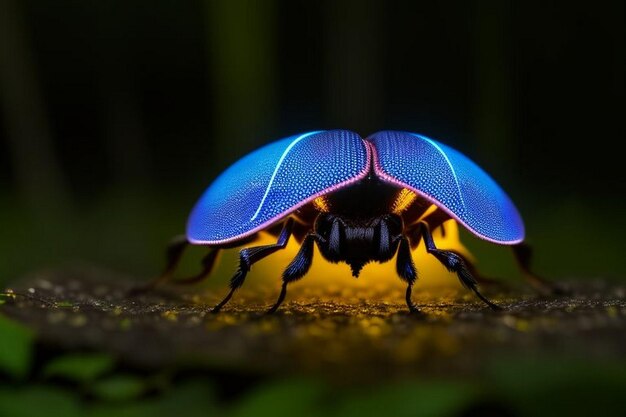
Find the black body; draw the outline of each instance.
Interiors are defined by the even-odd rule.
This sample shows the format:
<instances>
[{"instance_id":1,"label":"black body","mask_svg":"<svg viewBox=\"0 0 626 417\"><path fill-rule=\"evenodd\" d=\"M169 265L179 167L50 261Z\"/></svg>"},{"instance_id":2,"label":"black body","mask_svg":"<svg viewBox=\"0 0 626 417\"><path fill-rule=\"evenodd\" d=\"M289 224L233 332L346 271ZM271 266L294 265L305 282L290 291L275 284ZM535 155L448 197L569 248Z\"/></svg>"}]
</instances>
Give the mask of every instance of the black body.
<instances>
[{"instance_id":1,"label":"black body","mask_svg":"<svg viewBox=\"0 0 626 417\"><path fill-rule=\"evenodd\" d=\"M397 250L399 240L402 236L402 219L396 215L384 215L372 218L351 218L333 214L321 213L315 223L316 241L321 253L324 258L333 263L344 262L350 266L354 277L358 277L363 266L369 262L374 261L382 263L390 260Z\"/></svg>"},{"instance_id":2,"label":"black body","mask_svg":"<svg viewBox=\"0 0 626 417\"><path fill-rule=\"evenodd\" d=\"M322 197L323 206L328 212L318 212L313 225L313 229L317 236L316 240L321 253L324 258L333 263L344 262L351 266L353 276L358 277L363 266L371 261L384 262L389 261L394 255L397 249L399 238L403 232L403 221L401 217L388 211L397 198L399 190L383 183L375 177L365 179L346 189L338 191L328 196Z\"/></svg>"}]
</instances>

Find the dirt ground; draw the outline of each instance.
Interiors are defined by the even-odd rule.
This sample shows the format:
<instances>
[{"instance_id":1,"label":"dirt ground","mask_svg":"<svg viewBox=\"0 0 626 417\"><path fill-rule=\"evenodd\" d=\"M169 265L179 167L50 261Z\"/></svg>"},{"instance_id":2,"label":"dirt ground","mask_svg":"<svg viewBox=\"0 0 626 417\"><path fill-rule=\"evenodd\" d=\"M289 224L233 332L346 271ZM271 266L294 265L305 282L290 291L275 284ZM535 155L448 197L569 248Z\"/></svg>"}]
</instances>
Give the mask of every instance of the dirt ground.
<instances>
[{"instance_id":1,"label":"dirt ground","mask_svg":"<svg viewBox=\"0 0 626 417\"><path fill-rule=\"evenodd\" d=\"M134 298L126 296L134 281L97 268L84 267L35 273L13 284L0 309L3 313L37 330L39 343L53 350L94 350L112 352L127 365L148 370L170 366L263 374L319 372L338 378L362 379L421 374L436 375L475 375L491 359L504 355L574 355L591 358L626 358L626 288L596 282L568 283L570 294L556 297L543 297L517 289L489 296L505 309L501 312L491 311L464 290L452 291L434 300L426 293L415 297L424 315L408 315L402 294L389 294L388 301L368 301L368 294L354 294L346 300L328 300L321 293L303 301L287 301L275 315L262 314L274 299L242 293L219 314L207 313L212 304L187 288L168 287Z\"/></svg>"}]
</instances>

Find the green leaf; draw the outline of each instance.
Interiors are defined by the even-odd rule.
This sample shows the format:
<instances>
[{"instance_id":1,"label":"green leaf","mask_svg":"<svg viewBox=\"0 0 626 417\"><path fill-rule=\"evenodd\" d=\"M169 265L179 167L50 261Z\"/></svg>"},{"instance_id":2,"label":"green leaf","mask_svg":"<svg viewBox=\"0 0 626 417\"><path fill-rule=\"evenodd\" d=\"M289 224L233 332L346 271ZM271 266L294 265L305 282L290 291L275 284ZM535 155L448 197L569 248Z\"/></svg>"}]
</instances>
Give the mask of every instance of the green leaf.
<instances>
[{"instance_id":1,"label":"green leaf","mask_svg":"<svg viewBox=\"0 0 626 417\"><path fill-rule=\"evenodd\" d=\"M212 384L206 379L195 379L189 381L181 382L173 389L161 398L159 402L159 417L177 417L181 415L181 404L185 404L184 417L205 417L219 415L224 413L217 413L216 401Z\"/></svg>"},{"instance_id":2,"label":"green leaf","mask_svg":"<svg viewBox=\"0 0 626 417\"><path fill-rule=\"evenodd\" d=\"M301 417L322 415L321 407L324 403L322 397L325 392L324 385L315 381L296 379L298 380L288 380L263 386L246 397L242 399L239 403L233 410L232 417L246 417L251 416L260 417L264 416L281 417L286 417L297 416Z\"/></svg>"},{"instance_id":3,"label":"green leaf","mask_svg":"<svg viewBox=\"0 0 626 417\"><path fill-rule=\"evenodd\" d=\"M94 380L99 377L108 372L113 368L115 361L110 355L101 353L93 353L91 354L74 354L62 356L54 359L45 366L43 373L43 377L60 377L72 381L85 383Z\"/></svg>"},{"instance_id":4,"label":"green leaf","mask_svg":"<svg viewBox=\"0 0 626 417\"><path fill-rule=\"evenodd\" d=\"M607 416L623 416L624 404L623 395L626 384L626 363L622 360L602 360L587 358L562 356L558 357L546 356L535 357L504 357L495 359L487 369L487 376L492 384L497 390L499 397L514 405L521 415L534 416L551 416L555 415L582 416L598 415Z\"/></svg>"},{"instance_id":5,"label":"green leaf","mask_svg":"<svg viewBox=\"0 0 626 417\"><path fill-rule=\"evenodd\" d=\"M194 380L184 382L166 391L162 396L139 401L116 403L95 403L87 415L91 417L176 417L204 417L225 415L216 408L212 385L207 380Z\"/></svg>"},{"instance_id":6,"label":"green leaf","mask_svg":"<svg viewBox=\"0 0 626 417\"><path fill-rule=\"evenodd\" d=\"M6 387L0 387L0 416L15 417L73 417L82 415L79 401L73 396L71 392L52 387L28 386L27 387L18 389Z\"/></svg>"},{"instance_id":7,"label":"green leaf","mask_svg":"<svg viewBox=\"0 0 626 417\"><path fill-rule=\"evenodd\" d=\"M162 414L158 402L153 400L146 402L141 402L137 401L130 403L98 403L93 406L86 415L89 417L151 417L169 417ZM179 407L177 416L182 416L180 405Z\"/></svg>"},{"instance_id":8,"label":"green leaf","mask_svg":"<svg viewBox=\"0 0 626 417\"><path fill-rule=\"evenodd\" d=\"M345 417L351 416L360 417L367 415L390 415L395 417L410 416L417 416L424 417L455 416L474 401L479 394L478 390L465 383L445 380L439 381L435 380L426 382L406 382L383 386L379 385L369 387L366 392L345 398L343 402L335 411L334 415Z\"/></svg>"},{"instance_id":9,"label":"green leaf","mask_svg":"<svg viewBox=\"0 0 626 417\"><path fill-rule=\"evenodd\" d=\"M119 374L96 382L92 385L91 390L92 394L102 399L110 401L123 401L136 398L142 395L147 389L146 382L142 379L134 375L128 374Z\"/></svg>"},{"instance_id":10,"label":"green leaf","mask_svg":"<svg viewBox=\"0 0 626 417\"><path fill-rule=\"evenodd\" d=\"M30 329L1 315L0 316L0 372L3 372L17 379L24 379L28 374L31 367L33 354L34 332Z\"/></svg>"}]
</instances>

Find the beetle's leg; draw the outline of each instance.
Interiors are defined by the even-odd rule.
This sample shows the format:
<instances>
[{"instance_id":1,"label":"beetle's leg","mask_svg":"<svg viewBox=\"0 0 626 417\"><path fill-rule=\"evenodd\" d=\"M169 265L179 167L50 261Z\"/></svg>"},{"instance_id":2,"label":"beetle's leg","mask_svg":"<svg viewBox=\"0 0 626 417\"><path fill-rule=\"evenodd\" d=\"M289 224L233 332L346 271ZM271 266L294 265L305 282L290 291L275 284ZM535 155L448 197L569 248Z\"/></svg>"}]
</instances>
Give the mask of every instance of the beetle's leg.
<instances>
[{"instance_id":1,"label":"beetle's leg","mask_svg":"<svg viewBox=\"0 0 626 417\"><path fill-rule=\"evenodd\" d=\"M204 256L201 262L203 267L201 271L197 274L189 277L178 279L173 280L173 283L179 285L187 285L194 284L200 282L210 275L213 269L217 259L220 252L220 248L216 247L212 247L208 253Z\"/></svg>"},{"instance_id":2,"label":"beetle's leg","mask_svg":"<svg viewBox=\"0 0 626 417\"><path fill-rule=\"evenodd\" d=\"M316 240L321 238L313 233L309 233L304 239L296 256L286 268L282 276L283 281L280 294L276 302L266 313L270 314L274 313L282 303L286 297L287 285L300 279L308 272L312 263L314 246L313 245Z\"/></svg>"},{"instance_id":3,"label":"beetle's leg","mask_svg":"<svg viewBox=\"0 0 626 417\"><path fill-rule=\"evenodd\" d=\"M471 261L464 255L460 252L456 250L451 249L447 250L455 254L461 258L470 274L475 280L479 285L483 285L499 289L506 289L507 287L505 284L492 277L487 276L480 272L474 263Z\"/></svg>"},{"instance_id":4,"label":"beetle's leg","mask_svg":"<svg viewBox=\"0 0 626 417\"><path fill-rule=\"evenodd\" d=\"M136 295L151 290L160 285L168 281L171 277L176 268L179 263L184 251L189 244L189 243L185 235L177 235L169 243L166 250L166 266L163 272L157 277L145 284L139 285L133 288L129 291L129 295Z\"/></svg>"},{"instance_id":5,"label":"beetle's leg","mask_svg":"<svg viewBox=\"0 0 626 417\"><path fill-rule=\"evenodd\" d=\"M420 311L412 301L411 297L412 293L412 288L417 278L417 272L411 254L410 246L408 238L405 236L401 236L397 255L396 268L397 273L401 279L407 283L406 300L407 305L411 313L417 313Z\"/></svg>"},{"instance_id":6,"label":"beetle's leg","mask_svg":"<svg viewBox=\"0 0 626 417\"><path fill-rule=\"evenodd\" d=\"M527 243L520 243L512 246L513 253L519 268L522 272L524 279L536 290L543 295L558 294L564 294L566 291L562 288L535 274L531 271L530 266L532 255L532 249Z\"/></svg>"},{"instance_id":7,"label":"beetle's leg","mask_svg":"<svg viewBox=\"0 0 626 417\"><path fill-rule=\"evenodd\" d=\"M245 281L246 276L253 264L281 249L285 248L290 238L293 226L293 219L289 218L286 222L281 231L276 244L245 248L240 251L239 256L240 259L238 269L230 281L230 291L224 299L213 308L212 312L217 313L231 298L236 290L242 286Z\"/></svg>"},{"instance_id":8,"label":"beetle's leg","mask_svg":"<svg viewBox=\"0 0 626 417\"><path fill-rule=\"evenodd\" d=\"M464 254L457 250L453 249L446 249L447 251L452 252L461 258L470 274L479 285L484 285L493 286L497 288L506 288L505 285L492 277L487 276L481 273L473 262L468 259ZM421 241L421 222L413 226L412 226L405 232L411 245L411 249L414 250L418 247ZM444 225L442 222L438 227L442 227L442 235L444 231L443 229ZM429 225L430 229L433 230L433 226Z\"/></svg>"},{"instance_id":9,"label":"beetle's leg","mask_svg":"<svg viewBox=\"0 0 626 417\"><path fill-rule=\"evenodd\" d=\"M422 222L421 233L428 253L434 256L451 272L455 272L463 285L474 292L482 301L494 310L501 310L501 308L490 301L479 292L477 288L477 282L470 272L462 257L451 251L437 249L427 224Z\"/></svg>"}]
</instances>

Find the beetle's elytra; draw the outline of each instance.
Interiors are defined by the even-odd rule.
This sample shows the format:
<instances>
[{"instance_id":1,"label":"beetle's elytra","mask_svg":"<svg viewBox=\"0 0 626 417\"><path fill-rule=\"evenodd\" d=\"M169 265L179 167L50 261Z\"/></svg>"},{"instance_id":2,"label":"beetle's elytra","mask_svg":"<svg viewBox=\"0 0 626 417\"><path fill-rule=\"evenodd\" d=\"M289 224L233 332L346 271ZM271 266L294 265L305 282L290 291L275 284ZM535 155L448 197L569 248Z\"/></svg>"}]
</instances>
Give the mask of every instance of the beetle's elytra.
<instances>
[{"instance_id":1,"label":"beetle's elytra","mask_svg":"<svg viewBox=\"0 0 626 417\"><path fill-rule=\"evenodd\" d=\"M310 132L289 137L267 145L245 156L220 175L201 196L189 217L186 236L170 247L168 266L160 281L170 276L187 244L207 245L212 249L204 260L203 271L188 281L196 281L209 274L219 249L246 245L261 230L279 230L276 244L247 247L240 251L239 267L230 282L230 292L212 311L218 312L243 284L247 273L254 263L285 247L292 235L300 245L300 250L282 274L282 288L278 299L269 312L274 312L284 300L288 284L303 277L311 267L315 244L326 261L344 262L350 266L355 277L367 262L388 262L395 256L397 275L407 283L406 302L411 311L417 311L410 295L418 274L410 252L422 241L427 251L457 275L462 283L492 308L498 308L478 292L471 265L458 253L437 248L430 232L452 218L476 236L500 245L511 245L524 272L528 274L528 248L521 244L524 238L524 226L520 214L504 191L478 166L456 150L422 135L395 131L382 131L363 139L355 133L344 130Z\"/></svg>"}]
</instances>

